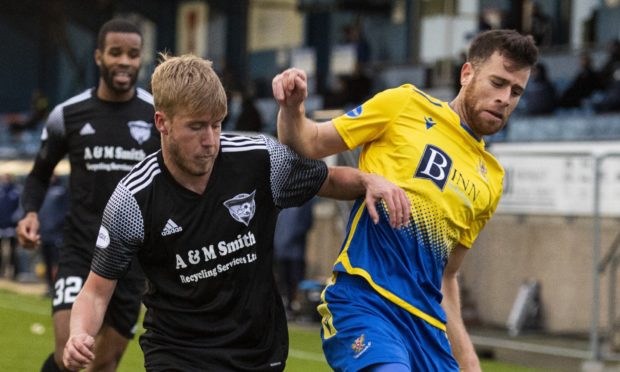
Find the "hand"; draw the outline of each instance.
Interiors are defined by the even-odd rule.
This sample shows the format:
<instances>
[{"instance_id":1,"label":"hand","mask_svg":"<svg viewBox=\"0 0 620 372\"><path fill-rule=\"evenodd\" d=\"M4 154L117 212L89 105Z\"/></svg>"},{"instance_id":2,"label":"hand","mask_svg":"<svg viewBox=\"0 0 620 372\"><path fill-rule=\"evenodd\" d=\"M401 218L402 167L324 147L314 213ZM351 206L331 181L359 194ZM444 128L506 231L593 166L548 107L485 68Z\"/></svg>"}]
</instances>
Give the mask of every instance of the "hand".
<instances>
[{"instance_id":1,"label":"hand","mask_svg":"<svg viewBox=\"0 0 620 372\"><path fill-rule=\"evenodd\" d=\"M94 345L94 338L86 333L82 333L70 337L65 346L63 354L63 363L68 370L77 371L84 368L93 361L94 357L93 349Z\"/></svg>"},{"instance_id":2,"label":"hand","mask_svg":"<svg viewBox=\"0 0 620 372\"><path fill-rule=\"evenodd\" d=\"M379 223L379 216L375 204L382 199L387 205L390 221L390 225L395 228L404 226L408 224L411 214L411 207L410 202L406 194L401 188L382 177L374 174L367 174L365 177L366 191L366 195L365 199L369 214L375 224Z\"/></svg>"},{"instance_id":3,"label":"hand","mask_svg":"<svg viewBox=\"0 0 620 372\"><path fill-rule=\"evenodd\" d=\"M19 221L16 230L18 241L21 246L27 249L34 249L40 245L39 222L37 213L33 212L28 212L24 218Z\"/></svg>"},{"instance_id":4,"label":"hand","mask_svg":"<svg viewBox=\"0 0 620 372\"><path fill-rule=\"evenodd\" d=\"M307 83L307 76L303 70L295 68L290 68L275 76L272 82L273 95L276 100L282 109L299 107L304 101L308 94Z\"/></svg>"}]
</instances>

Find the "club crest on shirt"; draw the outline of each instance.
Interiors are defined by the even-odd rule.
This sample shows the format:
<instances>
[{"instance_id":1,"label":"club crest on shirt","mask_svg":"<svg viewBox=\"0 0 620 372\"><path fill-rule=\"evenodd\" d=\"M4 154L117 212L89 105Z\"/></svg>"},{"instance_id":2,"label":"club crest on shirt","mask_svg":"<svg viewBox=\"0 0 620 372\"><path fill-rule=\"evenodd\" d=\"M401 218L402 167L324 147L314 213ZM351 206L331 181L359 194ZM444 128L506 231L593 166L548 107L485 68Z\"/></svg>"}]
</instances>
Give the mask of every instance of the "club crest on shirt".
<instances>
[{"instance_id":1,"label":"club crest on shirt","mask_svg":"<svg viewBox=\"0 0 620 372\"><path fill-rule=\"evenodd\" d=\"M354 358L358 358L360 356L371 346L371 342L365 343L365 336L363 333L361 336L357 338L351 346L351 347L354 352L355 353Z\"/></svg>"},{"instance_id":2,"label":"club crest on shirt","mask_svg":"<svg viewBox=\"0 0 620 372\"><path fill-rule=\"evenodd\" d=\"M223 203L226 207L231 215L235 220L244 224L248 226L255 213L256 207L255 201L254 196L255 198L256 189L251 194L241 193Z\"/></svg>"},{"instance_id":3,"label":"club crest on shirt","mask_svg":"<svg viewBox=\"0 0 620 372\"><path fill-rule=\"evenodd\" d=\"M131 136L141 145L149 139L151 135L152 124L146 122L141 120L135 121L129 121L128 124Z\"/></svg>"},{"instance_id":4,"label":"club crest on shirt","mask_svg":"<svg viewBox=\"0 0 620 372\"><path fill-rule=\"evenodd\" d=\"M488 170L486 166L486 165L482 159L479 160L478 170L479 174L486 180L487 180L487 176Z\"/></svg>"}]
</instances>

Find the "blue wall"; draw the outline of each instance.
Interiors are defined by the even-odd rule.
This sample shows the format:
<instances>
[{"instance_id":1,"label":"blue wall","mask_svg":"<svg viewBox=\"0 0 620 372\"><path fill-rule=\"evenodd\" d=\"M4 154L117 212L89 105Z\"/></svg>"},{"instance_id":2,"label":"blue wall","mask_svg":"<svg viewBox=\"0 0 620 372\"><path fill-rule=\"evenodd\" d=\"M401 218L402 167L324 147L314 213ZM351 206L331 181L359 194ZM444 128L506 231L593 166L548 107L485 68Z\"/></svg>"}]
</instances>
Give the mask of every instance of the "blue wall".
<instances>
[{"instance_id":1,"label":"blue wall","mask_svg":"<svg viewBox=\"0 0 620 372\"><path fill-rule=\"evenodd\" d=\"M0 43L3 47L0 56L0 83L2 86L0 89L0 112L9 112L26 111L30 108L31 93L37 86L39 66L37 40L33 37L37 32L23 32L15 27L11 27L6 21L0 20ZM32 25L35 29L37 24L34 20L24 15L23 23Z\"/></svg>"}]
</instances>

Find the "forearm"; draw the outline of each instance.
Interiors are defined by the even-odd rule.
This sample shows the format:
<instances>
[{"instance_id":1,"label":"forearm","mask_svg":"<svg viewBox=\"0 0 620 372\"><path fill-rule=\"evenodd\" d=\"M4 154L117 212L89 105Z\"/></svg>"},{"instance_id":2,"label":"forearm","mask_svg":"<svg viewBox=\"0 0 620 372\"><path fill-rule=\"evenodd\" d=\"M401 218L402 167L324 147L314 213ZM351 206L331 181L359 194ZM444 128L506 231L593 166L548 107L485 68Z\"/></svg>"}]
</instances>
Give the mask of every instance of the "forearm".
<instances>
[{"instance_id":1,"label":"forearm","mask_svg":"<svg viewBox=\"0 0 620 372\"><path fill-rule=\"evenodd\" d=\"M459 286L456 275L450 275L443 278L442 291L444 296L442 304L447 317L447 331L453 354L457 361L462 371L480 371L480 366L479 361L472 343L462 319L460 304Z\"/></svg>"},{"instance_id":2,"label":"forearm","mask_svg":"<svg viewBox=\"0 0 620 372\"><path fill-rule=\"evenodd\" d=\"M305 117L305 110L302 106L295 108L280 108L277 121L278 134L278 138L280 142L290 147L302 156L315 159L318 158L316 152L314 151L317 147L317 140L318 130L317 123Z\"/></svg>"},{"instance_id":3,"label":"forearm","mask_svg":"<svg viewBox=\"0 0 620 372\"><path fill-rule=\"evenodd\" d=\"M85 333L93 337L98 333L102 325L109 301L115 286L115 282L111 281L107 288L102 291L98 291L96 287L88 284L90 284L88 279L86 284L77 297L72 309L70 323L70 335L72 336ZM89 278L93 276L93 273L90 273Z\"/></svg>"},{"instance_id":4,"label":"forearm","mask_svg":"<svg viewBox=\"0 0 620 372\"><path fill-rule=\"evenodd\" d=\"M358 169L347 167L328 167L329 175L319 191L318 195L324 197L341 200L353 200L365 195L367 184L367 174Z\"/></svg>"},{"instance_id":5,"label":"forearm","mask_svg":"<svg viewBox=\"0 0 620 372\"><path fill-rule=\"evenodd\" d=\"M22 193L21 202L24 212L38 212L43 203L49 184L49 178L45 179L45 175L35 173L35 169L34 169L26 179Z\"/></svg>"}]
</instances>

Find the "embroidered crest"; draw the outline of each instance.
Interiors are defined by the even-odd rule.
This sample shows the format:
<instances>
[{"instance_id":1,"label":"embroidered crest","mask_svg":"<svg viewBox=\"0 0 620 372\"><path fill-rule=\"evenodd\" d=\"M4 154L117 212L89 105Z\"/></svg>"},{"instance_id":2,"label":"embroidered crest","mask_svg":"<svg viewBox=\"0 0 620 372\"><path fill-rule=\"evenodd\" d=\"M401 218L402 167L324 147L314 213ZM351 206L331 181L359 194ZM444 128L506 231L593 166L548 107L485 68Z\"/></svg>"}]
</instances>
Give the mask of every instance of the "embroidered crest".
<instances>
[{"instance_id":1,"label":"embroidered crest","mask_svg":"<svg viewBox=\"0 0 620 372\"><path fill-rule=\"evenodd\" d=\"M131 136L141 145L149 139L151 135L152 124L146 122L141 120L136 121L129 121L128 124Z\"/></svg>"},{"instance_id":2,"label":"embroidered crest","mask_svg":"<svg viewBox=\"0 0 620 372\"><path fill-rule=\"evenodd\" d=\"M370 341L366 343L365 342L365 336L363 333L361 336L357 338L353 344L351 346L355 354L353 358L357 359L358 358L364 353L368 350L369 347L371 347L371 343Z\"/></svg>"},{"instance_id":3,"label":"embroidered crest","mask_svg":"<svg viewBox=\"0 0 620 372\"><path fill-rule=\"evenodd\" d=\"M245 193L239 194L223 203L228 209L230 214L235 220L244 224L248 226L255 213L256 207L254 198L256 191L255 189L250 195Z\"/></svg>"},{"instance_id":4,"label":"embroidered crest","mask_svg":"<svg viewBox=\"0 0 620 372\"><path fill-rule=\"evenodd\" d=\"M366 346L364 342L365 340L365 335L363 334L359 337L358 337L352 345L352 348L353 350L356 354L361 352L364 348Z\"/></svg>"},{"instance_id":5,"label":"embroidered crest","mask_svg":"<svg viewBox=\"0 0 620 372\"><path fill-rule=\"evenodd\" d=\"M488 171L486 165L482 159L480 159L478 170L481 176L486 180Z\"/></svg>"}]
</instances>

